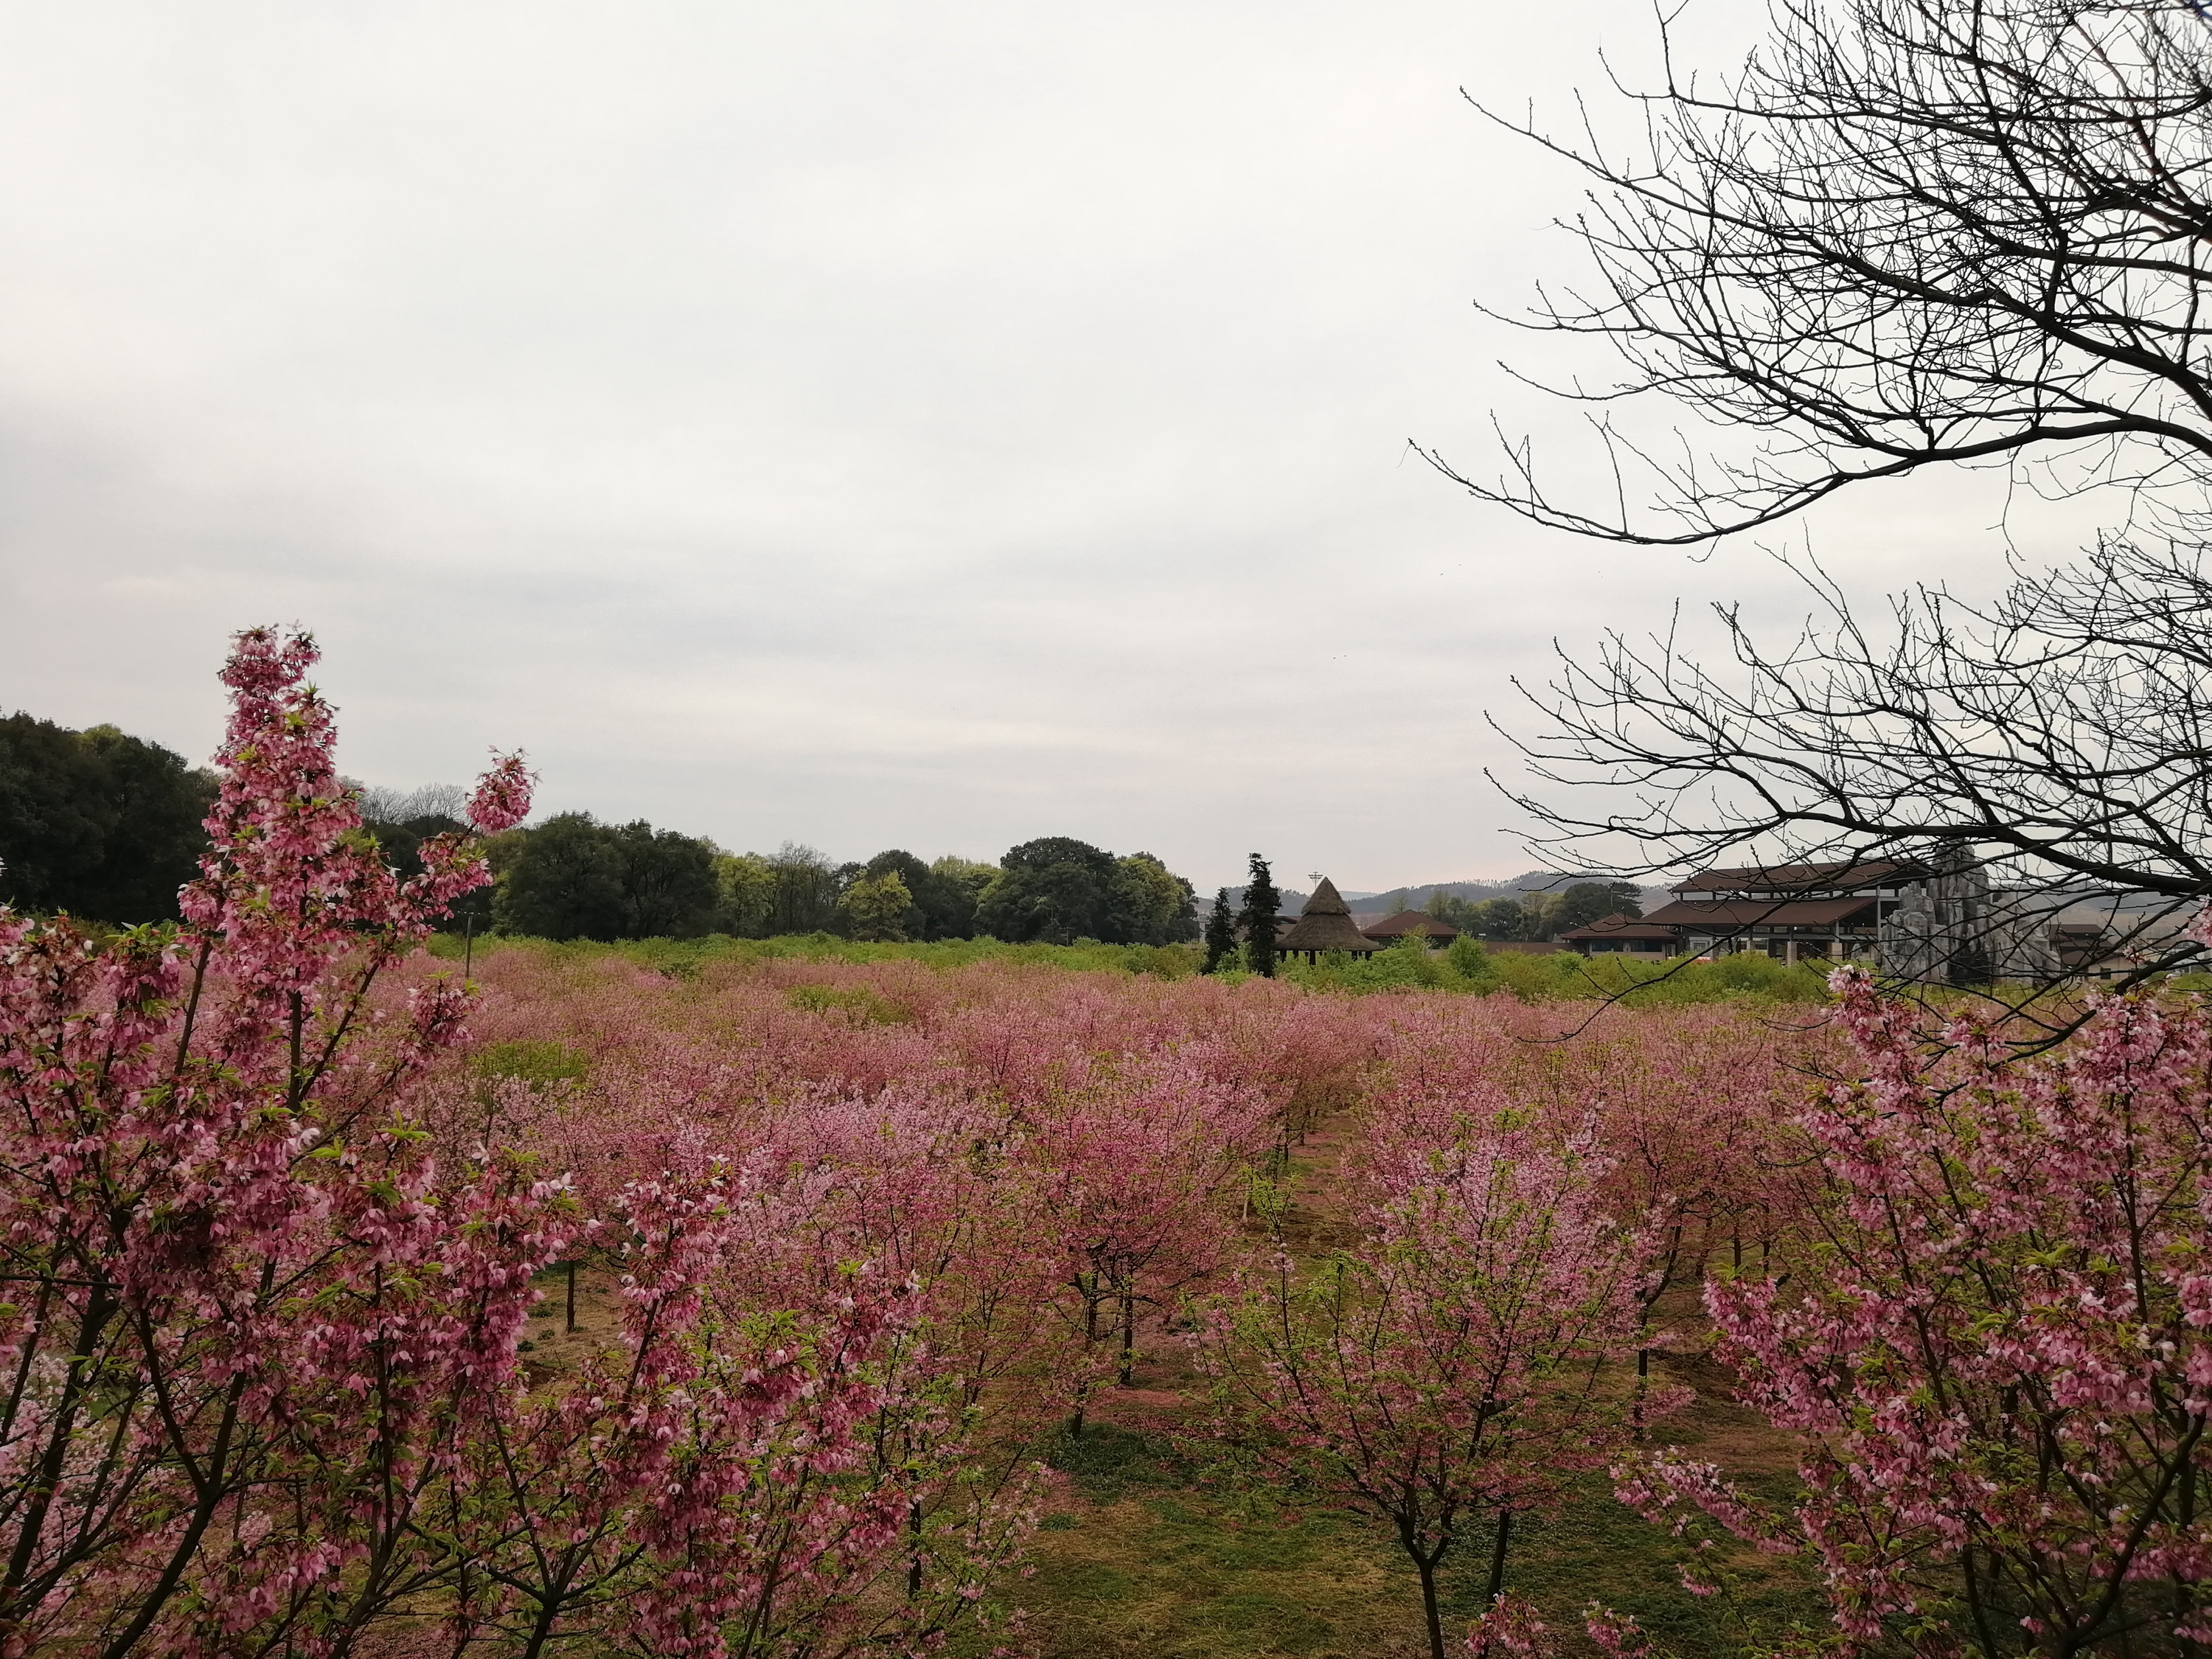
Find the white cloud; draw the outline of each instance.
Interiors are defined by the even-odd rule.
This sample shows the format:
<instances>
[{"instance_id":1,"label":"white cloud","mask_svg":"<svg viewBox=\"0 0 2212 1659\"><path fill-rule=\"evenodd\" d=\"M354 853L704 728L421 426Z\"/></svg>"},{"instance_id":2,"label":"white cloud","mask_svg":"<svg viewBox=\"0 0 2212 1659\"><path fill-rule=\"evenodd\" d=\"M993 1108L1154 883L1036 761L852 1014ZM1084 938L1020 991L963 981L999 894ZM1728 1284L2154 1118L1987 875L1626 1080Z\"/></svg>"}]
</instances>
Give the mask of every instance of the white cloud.
<instances>
[{"instance_id":1,"label":"white cloud","mask_svg":"<svg viewBox=\"0 0 2212 1659\"><path fill-rule=\"evenodd\" d=\"M1493 401L1548 431L1562 422L1490 367L1507 341L1468 301L1510 301L1572 250L1540 228L1572 185L1484 125L1455 89L1563 104L1603 44L1633 58L1647 44L1649 10L1627 0L1544 10L1460 3L1048 3L158 5L0 6L0 702L78 722L107 719L202 755L221 718L212 671L228 629L296 617L323 636L350 773L398 784L465 775L489 742L526 744L545 772L544 799L764 847L793 836L855 857L891 844L985 856L1039 833L1154 850L1205 884L1233 878L1251 847L1358 887L1519 869L1508 810L1480 776L1502 753L1480 717L1564 639L1655 622L1676 593L1794 605L1754 549L1703 563L1577 544L1469 502L1403 451L1409 436L1478 457ZM1901 490L1824 519L1819 547L1869 583L1992 563L1986 491Z\"/></svg>"}]
</instances>

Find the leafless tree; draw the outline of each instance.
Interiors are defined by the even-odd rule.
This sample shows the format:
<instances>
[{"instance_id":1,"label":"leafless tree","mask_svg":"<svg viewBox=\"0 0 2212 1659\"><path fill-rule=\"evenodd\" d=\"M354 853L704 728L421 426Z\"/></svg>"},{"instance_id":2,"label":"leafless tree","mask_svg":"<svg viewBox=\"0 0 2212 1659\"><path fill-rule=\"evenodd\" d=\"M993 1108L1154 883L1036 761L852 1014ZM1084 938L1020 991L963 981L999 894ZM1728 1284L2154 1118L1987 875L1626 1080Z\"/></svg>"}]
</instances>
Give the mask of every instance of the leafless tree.
<instances>
[{"instance_id":1,"label":"leafless tree","mask_svg":"<svg viewBox=\"0 0 2212 1659\"><path fill-rule=\"evenodd\" d=\"M459 821L468 797L466 787L451 784L430 784L407 790L367 784L348 778L344 781L358 794L362 816L369 821L398 824L432 815Z\"/></svg>"},{"instance_id":2,"label":"leafless tree","mask_svg":"<svg viewBox=\"0 0 2212 1659\"><path fill-rule=\"evenodd\" d=\"M1645 139L1635 164L1607 160L1590 128L1571 143L1522 121L1492 118L1582 167L1592 183L1583 214L1563 224L1589 251L1598 283L1591 294L1546 294L1523 325L1609 343L1626 373L1609 385L1551 388L1601 407L1597 426L1626 492L1641 474L1653 489L1648 510L1558 501L1540 485L1528 446L1510 444L1504 475L1481 483L1430 458L1475 493L1547 524L1629 543L1693 544L1778 520L1850 485L1940 465L2050 464L2062 488L2116 483L2198 507L2212 458L2212 27L2184 0L1774 0L1770 43L1711 93L1668 64L1658 91L1624 93L1642 106ZM1710 422L1712 439L1672 459L1616 421L1614 407L1656 397Z\"/></svg>"},{"instance_id":3,"label":"leafless tree","mask_svg":"<svg viewBox=\"0 0 2212 1659\"><path fill-rule=\"evenodd\" d=\"M1590 126L1571 144L1522 121L1505 124L1587 171L1588 209L1568 224L1598 273L1592 296L1545 295L1527 326L1609 344L1623 372L1608 386L1551 388L1593 404L1620 489L1605 502L1559 499L1540 484L1528 445L1510 442L1502 474L1482 483L1429 459L1475 493L1551 526L1631 544L1693 544L1773 524L1852 485L1942 465L2002 465L2062 493L2119 485L2128 505L2111 538L2065 569L2030 573L1984 608L1931 590L1903 596L1878 623L1854 616L1839 586L1808 568L1820 617L1790 644L1771 646L1723 609L1732 656L1711 664L1673 637L1613 637L1531 694L1540 726L1516 738L1541 780L1613 786L1601 810L1524 792L1559 866L1588 868L1597 848L1632 843L1624 872L1766 858L1929 858L2063 899L2089 890L2133 896L2115 915L2121 939L2167 964L2187 952L2174 921L2212 896L2212 580L2203 570L2212 451L2212 25L2183 0L1775 0L1770 43L1711 91L1675 70L1640 100L1646 143L1636 165L1606 159ZM1630 434L1613 406L1656 398L1711 428L1669 459Z\"/></svg>"},{"instance_id":4,"label":"leafless tree","mask_svg":"<svg viewBox=\"0 0 2212 1659\"><path fill-rule=\"evenodd\" d=\"M1589 659L1562 650L1556 678L1530 695L1540 722L1515 739L1540 780L1610 787L1580 797L1602 809L1579 814L1571 797L1514 796L1544 827L1538 837L1559 868L1587 867L1599 854L1640 872L1743 861L1743 848L1762 849L1771 860L1940 860L1983 870L1999 887L2038 893L2019 921L2039 926L2065 909L2100 908L2110 949L2135 951L2148 966L2195 952L2176 933L2212 891L2212 580L2186 549L2116 544L2051 574L2022 575L1993 606L1978 609L1931 589L1897 600L1879 631L1861 623L1834 586L1808 573L1826 617L1781 652L1763 647L1731 610L1722 611L1733 659L1711 666L1668 637L1609 636Z\"/></svg>"}]
</instances>

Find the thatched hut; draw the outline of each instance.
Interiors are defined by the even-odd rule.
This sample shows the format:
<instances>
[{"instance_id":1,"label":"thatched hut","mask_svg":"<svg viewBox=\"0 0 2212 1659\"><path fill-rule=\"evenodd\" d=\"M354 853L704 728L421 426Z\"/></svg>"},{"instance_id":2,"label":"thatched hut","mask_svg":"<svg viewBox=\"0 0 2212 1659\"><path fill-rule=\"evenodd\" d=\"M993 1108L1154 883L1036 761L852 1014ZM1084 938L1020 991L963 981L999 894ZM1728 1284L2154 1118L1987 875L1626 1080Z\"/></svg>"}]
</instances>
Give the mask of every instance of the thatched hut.
<instances>
[{"instance_id":1,"label":"thatched hut","mask_svg":"<svg viewBox=\"0 0 2212 1659\"><path fill-rule=\"evenodd\" d=\"M1300 917L1278 937L1278 953L1304 953L1311 963L1321 952L1340 951L1367 955L1382 948L1359 931L1352 921L1349 905L1340 897L1332 881L1323 877L1303 908Z\"/></svg>"}]
</instances>

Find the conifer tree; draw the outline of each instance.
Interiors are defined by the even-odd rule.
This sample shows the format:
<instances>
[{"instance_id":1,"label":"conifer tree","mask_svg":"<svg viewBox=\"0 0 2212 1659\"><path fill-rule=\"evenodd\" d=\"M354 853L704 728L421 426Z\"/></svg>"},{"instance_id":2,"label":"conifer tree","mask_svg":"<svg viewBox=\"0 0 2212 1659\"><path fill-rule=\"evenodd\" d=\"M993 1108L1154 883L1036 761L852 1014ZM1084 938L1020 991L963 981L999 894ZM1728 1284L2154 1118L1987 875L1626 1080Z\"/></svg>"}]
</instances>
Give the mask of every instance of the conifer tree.
<instances>
[{"instance_id":1,"label":"conifer tree","mask_svg":"<svg viewBox=\"0 0 2212 1659\"><path fill-rule=\"evenodd\" d=\"M1239 920L1244 936L1248 964L1254 973L1273 977L1276 961L1276 926L1279 900L1267 861L1255 852L1249 855L1249 878Z\"/></svg>"},{"instance_id":2,"label":"conifer tree","mask_svg":"<svg viewBox=\"0 0 2212 1659\"><path fill-rule=\"evenodd\" d=\"M1209 975L1218 972L1235 957L1237 944L1236 916L1228 902L1228 890L1225 887L1218 890L1216 901L1207 923L1204 936L1206 953L1203 972Z\"/></svg>"}]
</instances>

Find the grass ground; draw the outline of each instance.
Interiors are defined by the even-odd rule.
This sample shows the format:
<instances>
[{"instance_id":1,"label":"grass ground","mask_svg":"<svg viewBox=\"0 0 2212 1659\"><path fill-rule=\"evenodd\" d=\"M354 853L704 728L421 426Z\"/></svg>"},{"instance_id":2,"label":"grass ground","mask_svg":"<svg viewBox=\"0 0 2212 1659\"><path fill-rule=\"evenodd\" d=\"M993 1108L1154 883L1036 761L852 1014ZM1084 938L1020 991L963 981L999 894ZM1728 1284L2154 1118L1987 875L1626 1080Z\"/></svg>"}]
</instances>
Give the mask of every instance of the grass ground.
<instances>
[{"instance_id":1,"label":"grass ground","mask_svg":"<svg viewBox=\"0 0 2212 1659\"><path fill-rule=\"evenodd\" d=\"M1036 1540L1035 1576L1019 1595L1046 1659L1393 1659L1424 1654L1417 1579L1395 1541L1354 1517L1319 1511L1292 1512L1217 1478L1176 1441L1196 1383L1172 1338L1156 1332L1130 1388L1098 1395L1085 1436L1058 1443L1050 1460L1066 1476ZM1740 1552L1729 1560L1731 1594L1701 1599L1681 1589L1676 1564L1685 1546L1618 1503L1601 1474L1581 1481L1558 1514L1516 1520L1507 1583L1578 1650L1581 1609L1593 1601L1635 1615L1665 1651L1686 1659L1729 1659L1770 1646L1795 1624L1819 1630L1826 1619L1802 1564ZM1795 1446L1724 1396L1724 1376L1691 1345L1658 1359L1663 1379L1693 1386L1699 1398L1663 1435L1775 1497L1790 1487ZM1336 1140L1324 1133L1304 1147L1289 1231L1310 1246L1328 1237ZM1478 1613L1487 1571L1487 1540L1478 1537L1445 1570L1449 1612L1462 1627ZM1675 1324L1695 1327L1693 1304L1671 1310Z\"/></svg>"},{"instance_id":2,"label":"grass ground","mask_svg":"<svg viewBox=\"0 0 2212 1659\"><path fill-rule=\"evenodd\" d=\"M761 939L738 939L720 934L679 939L659 938L610 943L588 940L561 942L519 936L480 935L470 940L451 933L434 935L425 948L445 961L485 957L503 951L526 950L578 959L612 954L660 973L683 978L708 963L771 960L831 961L852 963L909 960L943 971L987 962L1049 966L1073 971L1140 973L1163 978L1185 978L1199 971L1204 952L1193 945L1119 945L1085 941L1068 945L1006 943L988 938L921 943L867 943L819 933Z\"/></svg>"},{"instance_id":3,"label":"grass ground","mask_svg":"<svg viewBox=\"0 0 2212 1659\"><path fill-rule=\"evenodd\" d=\"M1614 997L1634 1007L1726 1001L1759 1005L1817 1005L1827 1001L1824 975L1814 968L1784 965L1756 952L1713 961L1632 962L1623 957L1584 957L1565 951L1540 957L1487 951L1470 938L1443 952L1403 946L1364 957L1331 952L1315 963L1288 957L1279 965L1279 977L1315 990L1353 994L1428 990L1483 995L1506 991L1525 1001L1588 1000ZM574 958L613 954L660 973L686 977L709 963L762 961L915 962L943 972L987 961L1182 979L1200 971L1205 954L1196 945L1117 945L1083 940L1069 945L1005 943L988 938L925 943L867 943L818 933L755 939L713 935L682 939L660 938L611 943L581 940L563 942L503 935L435 935L426 947L441 960L478 959L503 951L528 950Z\"/></svg>"}]
</instances>

